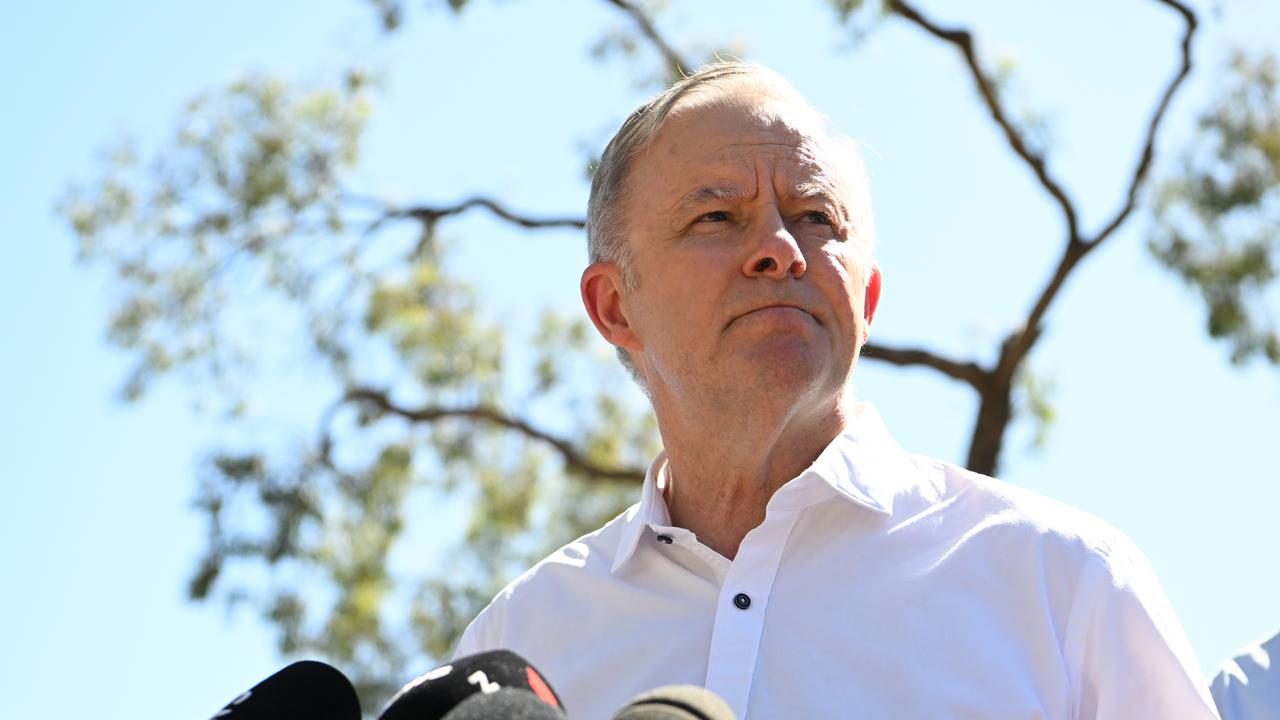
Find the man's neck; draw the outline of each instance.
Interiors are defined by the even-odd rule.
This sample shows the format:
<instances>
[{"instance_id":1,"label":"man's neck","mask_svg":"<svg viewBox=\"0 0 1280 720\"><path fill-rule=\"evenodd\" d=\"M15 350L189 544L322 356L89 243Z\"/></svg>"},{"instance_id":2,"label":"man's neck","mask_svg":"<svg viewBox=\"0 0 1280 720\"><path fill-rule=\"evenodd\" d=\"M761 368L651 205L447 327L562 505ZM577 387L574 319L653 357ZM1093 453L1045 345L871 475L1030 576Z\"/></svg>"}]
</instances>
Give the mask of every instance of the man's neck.
<instances>
[{"instance_id":1,"label":"man's neck","mask_svg":"<svg viewBox=\"0 0 1280 720\"><path fill-rule=\"evenodd\" d=\"M803 472L845 427L846 415L844 404L838 402L824 412L770 417L769 412L723 413L721 417L681 417L675 422L660 422L670 472L664 496L674 525L695 532L701 543L732 560L746 534L763 522L768 501L780 487Z\"/></svg>"}]
</instances>

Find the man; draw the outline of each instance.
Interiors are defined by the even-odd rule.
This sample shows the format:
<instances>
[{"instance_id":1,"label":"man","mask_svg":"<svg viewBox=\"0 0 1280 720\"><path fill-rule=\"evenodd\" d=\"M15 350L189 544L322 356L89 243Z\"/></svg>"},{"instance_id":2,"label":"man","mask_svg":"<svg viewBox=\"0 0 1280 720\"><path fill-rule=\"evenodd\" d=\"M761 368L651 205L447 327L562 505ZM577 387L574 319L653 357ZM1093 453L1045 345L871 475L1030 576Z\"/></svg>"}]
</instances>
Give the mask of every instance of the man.
<instances>
[{"instance_id":1,"label":"man","mask_svg":"<svg viewBox=\"0 0 1280 720\"><path fill-rule=\"evenodd\" d=\"M607 148L592 184L588 226L591 260L580 285L587 311L602 336L615 346L652 401L665 449L649 470L640 502L599 530L566 546L510 584L464 633L458 655L505 646L525 656L546 673L574 718L605 718L636 692L675 682L703 685L724 697L741 718L1215 718L1192 652L1146 560L1122 535L1081 513L953 466L906 454L893 442L872 407L853 401L849 382L880 298L881 273L870 260L874 234L866 177L852 145L828 133L822 120L784 79L755 65L713 65L683 80L632 114Z\"/></svg>"},{"instance_id":2,"label":"man","mask_svg":"<svg viewBox=\"0 0 1280 720\"><path fill-rule=\"evenodd\" d=\"M1223 720L1280 720L1280 632L1266 639L1256 642L1244 649L1235 657L1224 663L1210 685L1211 694Z\"/></svg>"}]
</instances>

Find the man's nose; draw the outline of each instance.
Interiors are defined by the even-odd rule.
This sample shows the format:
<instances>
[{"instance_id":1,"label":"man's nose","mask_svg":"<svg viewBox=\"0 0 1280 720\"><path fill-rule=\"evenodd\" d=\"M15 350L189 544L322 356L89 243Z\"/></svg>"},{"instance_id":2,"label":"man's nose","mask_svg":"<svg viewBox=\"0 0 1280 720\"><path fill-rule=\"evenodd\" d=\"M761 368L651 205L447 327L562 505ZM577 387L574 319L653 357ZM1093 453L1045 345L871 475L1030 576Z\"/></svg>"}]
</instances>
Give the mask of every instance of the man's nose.
<instances>
[{"instance_id":1,"label":"man's nose","mask_svg":"<svg viewBox=\"0 0 1280 720\"><path fill-rule=\"evenodd\" d=\"M795 238L780 217L775 216L756 231L756 245L744 262L742 270L749 277L766 277L772 279L800 278L806 270L806 262Z\"/></svg>"}]
</instances>

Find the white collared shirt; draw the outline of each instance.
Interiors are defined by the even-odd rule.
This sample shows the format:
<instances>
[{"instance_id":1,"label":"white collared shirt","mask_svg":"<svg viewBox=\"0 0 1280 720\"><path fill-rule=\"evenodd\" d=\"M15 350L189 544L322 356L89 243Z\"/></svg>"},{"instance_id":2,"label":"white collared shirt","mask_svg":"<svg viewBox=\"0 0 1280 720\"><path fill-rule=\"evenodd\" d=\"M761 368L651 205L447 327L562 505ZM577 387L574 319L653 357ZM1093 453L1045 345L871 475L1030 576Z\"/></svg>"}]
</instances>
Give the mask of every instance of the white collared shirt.
<instances>
[{"instance_id":1,"label":"white collared shirt","mask_svg":"<svg viewBox=\"0 0 1280 720\"><path fill-rule=\"evenodd\" d=\"M1280 632L1269 638L1251 645L1234 658L1224 663L1210 685L1211 694L1223 720L1275 720L1280 717Z\"/></svg>"},{"instance_id":2,"label":"white collared shirt","mask_svg":"<svg viewBox=\"0 0 1280 720\"><path fill-rule=\"evenodd\" d=\"M1122 534L1090 516L1045 498L947 464L904 453L890 437L873 408L862 403L848 429L831 443L807 470L774 493L762 524L745 535L733 562L701 544L690 531L672 526L660 489L667 475L665 456L656 458L644 483L641 501L600 529L566 546L511 582L473 622L460 641L457 656L506 647L528 658L552 682L574 720L606 720L632 696L658 686L687 683L705 686L725 698L740 719L869 718L1105 718L1119 720L1215 718L1215 712L1189 643L1145 557Z\"/></svg>"}]
</instances>

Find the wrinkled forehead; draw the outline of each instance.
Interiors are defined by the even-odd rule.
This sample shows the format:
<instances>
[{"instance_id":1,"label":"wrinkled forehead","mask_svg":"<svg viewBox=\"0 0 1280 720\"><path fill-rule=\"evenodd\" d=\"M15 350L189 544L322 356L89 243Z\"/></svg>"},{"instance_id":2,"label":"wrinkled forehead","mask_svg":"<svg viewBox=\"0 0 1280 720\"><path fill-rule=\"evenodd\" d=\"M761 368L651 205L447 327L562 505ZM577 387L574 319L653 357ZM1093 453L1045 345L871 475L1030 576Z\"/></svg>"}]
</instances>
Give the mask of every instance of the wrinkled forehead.
<instances>
[{"instance_id":1,"label":"wrinkled forehead","mask_svg":"<svg viewBox=\"0 0 1280 720\"><path fill-rule=\"evenodd\" d=\"M672 109L654 141L661 138L671 126L682 127L696 126L713 133L734 131L745 134L770 134L777 137L785 136L797 141L806 140L815 141L827 135L826 120L797 95L791 96L755 91L748 94L706 91L684 97Z\"/></svg>"},{"instance_id":2,"label":"wrinkled forehead","mask_svg":"<svg viewBox=\"0 0 1280 720\"><path fill-rule=\"evenodd\" d=\"M815 182L829 185L833 191L849 191L848 180L843 171L842 153L846 151L827 131L824 119L809 107L787 98L741 98L734 95L696 99L675 109L644 155L654 168L665 175L700 176L753 171L752 165L763 162L770 166L770 170L795 182ZM708 177L696 177L701 182Z\"/></svg>"}]
</instances>

